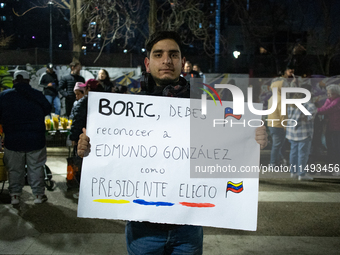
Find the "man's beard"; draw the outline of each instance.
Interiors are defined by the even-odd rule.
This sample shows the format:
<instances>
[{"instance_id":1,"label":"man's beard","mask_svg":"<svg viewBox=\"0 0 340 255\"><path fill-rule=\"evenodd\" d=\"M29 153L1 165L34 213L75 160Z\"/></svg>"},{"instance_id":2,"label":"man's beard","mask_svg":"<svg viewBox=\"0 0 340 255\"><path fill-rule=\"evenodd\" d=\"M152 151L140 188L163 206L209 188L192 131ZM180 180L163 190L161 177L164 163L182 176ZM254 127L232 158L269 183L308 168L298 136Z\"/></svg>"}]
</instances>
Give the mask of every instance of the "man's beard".
<instances>
[{"instance_id":1,"label":"man's beard","mask_svg":"<svg viewBox=\"0 0 340 255\"><path fill-rule=\"evenodd\" d=\"M156 84L160 86L175 85L176 85L176 84L179 79L180 78L172 79L168 79L170 78L164 79L159 79L155 77L152 76Z\"/></svg>"}]
</instances>

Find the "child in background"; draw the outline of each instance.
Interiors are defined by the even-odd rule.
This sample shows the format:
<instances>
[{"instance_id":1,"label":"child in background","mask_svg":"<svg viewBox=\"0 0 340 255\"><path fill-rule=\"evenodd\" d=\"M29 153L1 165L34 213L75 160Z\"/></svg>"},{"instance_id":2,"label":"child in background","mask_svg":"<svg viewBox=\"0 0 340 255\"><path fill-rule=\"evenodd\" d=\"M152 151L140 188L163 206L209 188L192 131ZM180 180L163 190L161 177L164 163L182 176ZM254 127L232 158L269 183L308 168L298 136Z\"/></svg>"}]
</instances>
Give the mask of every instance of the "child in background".
<instances>
[{"instance_id":1,"label":"child in background","mask_svg":"<svg viewBox=\"0 0 340 255\"><path fill-rule=\"evenodd\" d=\"M84 97L85 90L86 86L85 84L81 82L77 82L75 85L74 90L74 92L76 96L76 100L73 105L70 116L69 118L72 119L74 118L74 111L75 107L80 99Z\"/></svg>"},{"instance_id":2,"label":"child in background","mask_svg":"<svg viewBox=\"0 0 340 255\"><path fill-rule=\"evenodd\" d=\"M76 82L75 86L74 87L74 92L76 96L76 100L73 104L69 118L71 120L73 120L75 112L75 107L81 98L83 98L85 94L85 90L86 86L84 83L80 82ZM71 142L70 137L69 134L66 140L66 146L70 147L71 145L72 147L72 140Z\"/></svg>"}]
</instances>

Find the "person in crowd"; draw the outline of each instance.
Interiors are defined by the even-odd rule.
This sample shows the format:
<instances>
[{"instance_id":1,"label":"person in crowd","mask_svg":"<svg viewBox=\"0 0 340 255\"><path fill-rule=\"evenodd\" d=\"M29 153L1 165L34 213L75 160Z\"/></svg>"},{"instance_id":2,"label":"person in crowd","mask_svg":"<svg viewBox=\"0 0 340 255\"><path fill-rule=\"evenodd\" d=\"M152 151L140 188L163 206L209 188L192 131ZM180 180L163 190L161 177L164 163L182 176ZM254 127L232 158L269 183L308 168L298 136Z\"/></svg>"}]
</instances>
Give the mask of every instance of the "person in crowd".
<instances>
[{"instance_id":1,"label":"person in crowd","mask_svg":"<svg viewBox=\"0 0 340 255\"><path fill-rule=\"evenodd\" d=\"M179 34L173 31L159 31L150 36L146 44L147 56L144 61L147 73L145 79L147 86L147 94L157 96L183 97L186 98L190 96L190 89L186 80L180 76L181 72L184 68L185 58L182 54L181 47L182 46ZM129 221L126 225L126 238L128 254L202 254L203 236L203 228L200 226L184 225L164 224L145 222L139 222ZM89 142L89 138L86 134L86 129L84 128L78 143L78 155L82 157L88 155L90 146ZM263 149L266 145L267 141L267 135L264 128L258 128L256 132L256 139Z\"/></svg>"},{"instance_id":2,"label":"person in crowd","mask_svg":"<svg viewBox=\"0 0 340 255\"><path fill-rule=\"evenodd\" d=\"M190 61L186 61L184 67L184 72L183 77L189 82L190 82L190 78L201 78L200 74L196 71L193 70L193 67L191 62Z\"/></svg>"},{"instance_id":3,"label":"person in crowd","mask_svg":"<svg viewBox=\"0 0 340 255\"><path fill-rule=\"evenodd\" d=\"M118 92L118 91L116 87L110 80L109 74L108 74L107 70L103 69L101 69L98 73L97 80L98 80L100 85L104 88L104 92L114 92L114 93Z\"/></svg>"},{"instance_id":4,"label":"person in crowd","mask_svg":"<svg viewBox=\"0 0 340 255\"><path fill-rule=\"evenodd\" d=\"M308 164L313 164L316 162L321 160L321 156L326 149L325 134L324 129L325 125L324 116L322 115L317 115L314 119L314 134L312 140L312 146ZM326 76L320 75L312 75L312 71L308 71L305 79L298 84L306 84L304 83L310 84L312 89L311 92L311 99L317 108L320 108L325 102L327 98L327 94L325 81L328 79Z\"/></svg>"},{"instance_id":5,"label":"person in crowd","mask_svg":"<svg viewBox=\"0 0 340 255\"><path fill-rule=\"evenodd\" d=\"M58 90L59 84L57 75L54 71L53 64L48 62L47 66L46 73L42 75L39 81L39 85L43 88L43 92L46 98L54 108L55 113L56 115L60 115L60 106L61 108L60 101Z\"/></svg>"},{"instance_id":6,"label":"person in crowd","mask_svg":"<svg viewBox=\"0 0 340 255\"><path fill-rule=\"evenodd\" d=\"M199 74L202 78L204 74L201 70L198 64L194 64L193 66L193 70L199 73Z\"/></svg>"},{"instance_id":7,"label":"person in crowd","mask_svg":"<svg viewBox=\"0 0 340 255\"><path fill-rule=\"evenodd\" d=\"M76 89L84 88L84 95L80 98L72 109L73 113L73 119L68 139L71 141L74 151L73 150L74 155L77 155L77 148L76 146L78 142L79 136L82 132L82 128L86 126L87 117L88 101L88 95L90 91L95 91L104 92L104 87L95 79L90 79L85 82L84 87L79 87ZM77 174L76 172L77 187L79 187L81 173L82 159L80 164L79 162L79 168ZM78 192L73 195L74 199L80 197ZM72 187L69 183L68 188Z\"/></svg>"},{"instance_id":8,"label":"person in crowd","mask_svg":"<svg viewBox=\"0 0 340 255\"><path fill-rule=\"evenodd\" d=\"M73 119L74 115L74 110L76 105L79 101L80 99L84 97L85 93L85 89L86 87L85 83L79 82L77 82L74 87L74 91L76 98L76 100L73 105L70 116L68 117L71 119Z\"/></svg>"},{"instance_id":9,"label":"person in crowd","mask_svg":"<svg viewBox=\"0 0 340 255\"><path fill-rule=\"evenodd\" d=\"M332 84L326 87L327 93L327 99L322 107L318 108L318 114L325 115L327 119L326 139L328 158L329 156L329 163L340 164L340 85Z\"/></svg>"},{"instance_id":10,"label":"person in crowd","mask_svg":"<svg viewBox=\"0 0 340 255\"><path fill-rule=\"evenodd\" d=\"M123 85L118 85L120 86L116 87L115 93L128 94L129 92L128 91L128 87Z\"/></svg>"},{"instance_id":11,"label":"person in crowd","mask_svg":"<svg viewBox=\"0 0 340 255\"><path fill-rule=\"evenodd\" d=\"M65 99L66 107L66 116L70 116L73 105L73 104L76 99L74 91L74 87L76 83L76 82L80 82L85 83L85 79L81 76L80 75L80 71L82 67L80 63L78 62L71 62L70 65L71 70L70 74L62 77L60 81L59 91Z\"/></svg>"},{"instance_id":12,"label":"person in crowd","mask_svg":"<svg viewBox=\"0 0 340 255\"><path fill-rule=\"evenodd\" d=\"M313 178L307 174L305 168L307 164L309 157L313 135L314 129L314 118L317 112L316 106L310 101L302 105L312 114L310 115L304 115L301 111L296 105L292 105L288 106L288 112L287 116L289 120L286 130L286 137L289 141L291 145L290 149L290 153L291 175L292 178L298 177L298 181L305 180L313 180ZM296 99L305 97L304 93L297 93L292 97ZM307 89L311 92L311 85L303 85L302 88Z\"/></svg>"},{"instance_id":13,"label":"person in crowd","mask_svg":"<svg viewBox=\"0 0 340 255\"><path fill-rule=\"evenodd\" d=\"M294 82L294 66L289 65L285 68L284 73L281 77L273 79L271 86L271 91L273 88L277 88L277 103L275 111L271 114L268 115L268 125L269 131L271 135L272 141L271 155L270 160L270 165L274 167L282 164L287 165L287 160L282 150L285 142L285 129L281 122L287 117L281 114L281 88L284 87L296 86L291 84ZM268 109L272 108L273 100L273 94L268 101ZM290 80L293 78L293 81Z\"/></svg>"},{"instance_id":14,"label":"person in crowd","mask_svg":"<svg viewBox=\"0 0 340 255\"><path fill-rule=\"evenodd\" d=\"M198 64L194 64L193 67L193 71L194 71L198 72L200 77L202 78L202 82L205 83L206 83L206 77L205 75L201 70Z\"/></svg>"},{"instance_id":15,"label":"person in crowd","mask_svg":"<svg viewBox=\"0 0 340 255\"><path fill-rule=\"evenodd\" d=\"M74 110L74 114L72 123L70 131L70 141L71 139L73 145L77 145L79 138L79 136L82 132L82 127L86 127L87 113L88 97L88 93L91 91L97 91L102 92L104 91L104 87L95 79L90 79L86 81L85 86L84 97L81 98L75 106L73 112Z\"/></svg>"},{"instance_id":16,"label":"person in crowd","mask_svg":"<svg viewBox=\"0 0 340 255\"><path fill-rule=\"evenodd\" d=\"M51 112L52 106L42 93L29 85L29 74L27 71L19 70L14 73L13 88L5 91L0 94L0 123L2 124L5 135L4 146L4 162L8 169L9 191L11 198L11 204L16 205L20 203L20 199L25 182L25 166L27 166L27 172L28 182L31 187L34 198L34 203L37 204L47 201L47 197L45 194L44 171L44 167L46 160L46 151L45 128L44 118Z\"/></svg>"}]
</instances>

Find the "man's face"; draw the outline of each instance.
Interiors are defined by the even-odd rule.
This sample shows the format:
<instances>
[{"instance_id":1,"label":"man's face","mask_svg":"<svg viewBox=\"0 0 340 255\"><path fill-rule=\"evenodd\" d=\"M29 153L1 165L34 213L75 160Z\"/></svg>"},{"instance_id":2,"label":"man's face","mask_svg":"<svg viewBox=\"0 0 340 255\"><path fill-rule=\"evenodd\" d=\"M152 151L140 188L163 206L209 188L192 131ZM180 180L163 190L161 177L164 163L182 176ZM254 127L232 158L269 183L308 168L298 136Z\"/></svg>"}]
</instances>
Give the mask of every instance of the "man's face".
<instances>
[{"instance_id":1,"label":"man's face","mask_svg":"<svg viewBox=\"0 0 340 255\"><path fill-rule=\"evenodd\" d=\"M181 54L180 49L178 45L174 40L170 39L165 39L159 41L152 47L149 58L145 58L144 62L147 72L151 74L155 81L157 85L165 85L173 83L177 81L184 66L185 58L181 58Z\"/></svg>"},{"instance_id":2,"label":"man's face","mask_svg":"<svg viewBox=\"0 0 340 255\"><path fill-rule=\"evenodd\" d=\"M54 72L53 68L47 68L47 72L49 73L53 73Z\"/></svg>"},{"instance_id":3,"label":"man's face","mask_svg":"<svg viewBox=\"0 0 340 255\"><path fill-rule=\"evenodd\" d=\"M192 68L192 64L190 63L185 63L184 68L184 72L188 73L192 71L193 69Z\"/></svg>"},{"instance_id":4,"label":"man's face","mask_svg":"<svg viewBox=\"0 0 340 255\"><path fill-rule=\"evenodd\" d=\"M193 68L193 70L199 72L200 71L198 66L196 65L194 65Z\"/></svg>"},{"instance_id":5,"label":"man's face","mask_svg":"<svg viewBox=\"0 0 340 255\"><path fill-rule=\"evenodd\" d=\"M294 74L294 69L288 69L284 72L286 72L286 76L289 78L292 78Z\"/></svg>"},{"instance_id":6,"label":"man's face","mask_svg":"<svg viewBox=\"0 0 340 255\"><path fill-rule=\"evenodd\" d=\"M80 71L82 67L81 65L78 65L74 67L73 68L72 70L73 74L79 75L80 73Z\"/></svg>"}]
</instances>

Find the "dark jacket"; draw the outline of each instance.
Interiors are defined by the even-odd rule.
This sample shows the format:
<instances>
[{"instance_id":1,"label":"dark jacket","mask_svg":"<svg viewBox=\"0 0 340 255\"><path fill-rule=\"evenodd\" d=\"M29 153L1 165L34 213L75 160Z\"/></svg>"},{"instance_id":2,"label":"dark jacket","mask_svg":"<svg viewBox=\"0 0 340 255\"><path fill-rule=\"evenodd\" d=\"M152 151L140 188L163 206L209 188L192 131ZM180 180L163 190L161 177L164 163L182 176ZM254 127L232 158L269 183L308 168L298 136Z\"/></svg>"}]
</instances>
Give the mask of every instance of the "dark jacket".
<instances>
[{"instance_id":1,"label":"dark jacket","mask_svg":"<svg viewBox=\"0 0 340 255\"><path fill-rule=\"evenodd\" d=\"M53 96L53 97L58 96L58 90L59 84L57 76L55 72L51 73L46 72L45 74L41 76L39 83L39 86L43 87L44 89L43 91L44 95L48 95ZM51 87L46 85L50 84L48 83L52 83L55 84Z\"/></svg>"},{"instance_id":2,"label":"dark jacket","mask_svg":"<svg viewBox=\"0 0 340 255\"><path fill-rule=\"evenodd\" d=\"M147 95L160 96L173 97L186 98L190 98L190 85L188 81L184 78L179 76L179 80L174 84L169 85L161 87L162 86L156 86L156 85L153 79L150 74L146 74L145 79L148 85L147 86ZM150 222L142 222L146 225L144 226L153 229L157 229L169 231L177 228L181 225L173 224L152 223Z\"/></svg>"},{"instance_id":3,"label":"dark jacket","mask_svg":"<svg viewBox=\"0 0 340 255\"><path fill-rule=\"evenodd\" d=\"M103 86L104 90L104 92L112 92L112 88L116 87L115 86L109 79L104 79L106 80L97 80L99 81L99 85L100 84Z\"/></svg>"},{"instance_id":4,"label":"dark jacket","mask_svg":"<svg viewBox=\"0 0 340 255\"><path fill-rule=\"evenodd\" d=\"M190 82L190 79L193 78L201 78L200 74L196 71L192 70L191 72L187 73L183 73L183 77L189 82Z\"/></svg>"},{"instance_id":5,"label":"dark jacket","mask_svg":"<svg viewBox=\"0 0 340 255\"><path fill-rule=\"evenodd\" d=\"M74 97L75 99L74 87L76 82L80 82L85 83L85 79L81 76L72 74L68 74L70 75L63 76L60 81L59 86L59 91L63 97Z\"/></svg>"},{"instance_id":6,"label":"dark jacket","mask_svg":"<svg viewBox=\"0 0 340 255\"><path fill-rule=\"evenodd\" d=\"M150 80L150 75L146 80L148 84L148 90L146 94L150 95L161 96L173 97L186 98L190 98L190 87L189 82L187 82L185 78L181 77L179 77L179 81L174 84L161 87L156 85L153 80L154 79Z\"/></svg>"},{"instance_id":7,"label":"dark jacket","mask_svg":"<svg viewBox=\"0 0 340 255\"><path fill-rule=\"evenodd\" d=\"M88 97L86 94L84 97L79 100L72 110L74 112L73 119L70 131L70 139L71 141L75 141L77 142L79 140L79 136L82 132L82 128L86 127L87 113Z\"/></svg>"},{"instance_id":8,"label":"dark jacket","mask_svg":"<svg viewBox=\"0 0 340 255\"><path fill-rule=\"evenodd\" d=\"M9 150L18 151L29 151L38 150L44 148L46 144L45 137L45 129L44 116L50 113L52 107L43 94L26 83L18 83L13 86L13 89L6 90L0 94L0 122L3 126L3 130L5 134L4 146Z\"/></svg>"}]
</instances>

